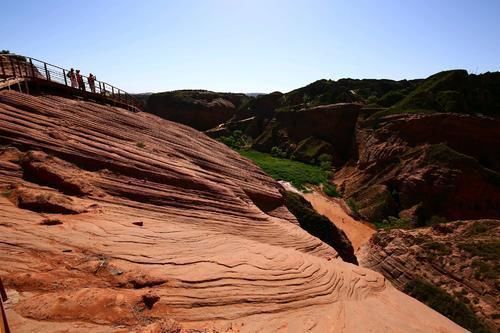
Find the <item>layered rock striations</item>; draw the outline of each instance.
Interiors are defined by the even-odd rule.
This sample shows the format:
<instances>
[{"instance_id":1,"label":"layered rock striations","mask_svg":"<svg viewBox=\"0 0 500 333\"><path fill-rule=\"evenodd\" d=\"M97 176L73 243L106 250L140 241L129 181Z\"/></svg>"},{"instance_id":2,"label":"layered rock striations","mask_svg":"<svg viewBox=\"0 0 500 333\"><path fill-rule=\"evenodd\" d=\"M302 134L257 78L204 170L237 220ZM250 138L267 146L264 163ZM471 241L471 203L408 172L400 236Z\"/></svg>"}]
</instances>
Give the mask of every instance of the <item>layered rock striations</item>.
<instances>
[{"instance_id":1,"label":"layered rock striations","mask_svg":"<svg viewBox=\"0 0 500 333\"><path fill-rule=\"evenodd\" d=\"M399 229L387 231L379 231L363 249L359 255L360 264L380 272L402 290L415 293L412 287L416 281L424 281L446 292L464 307L470 308L482 323L486 323L494 333L500 326L498 306L500 301L498 297L499 293L498 276L500 265L499 259L500 245L500 220L478 220L476 221L458 221L412 230ZM481 324L476 322L476 329L469 328L473 331L485 332L487 330L479 330ZM466 315L461 313L462 320L466 320ZM458 313L460 309L454 309Z\"/></svg>"},{"instance_id":2,"label":"layered rock striations","mask_svg":"<svg viewBox=\"0 0 500 333\"><path fill-rule=\"evenodd\" d=\"M279 185L251 163L223 145L190 128L169 122L147 113L131 113L122 109L52 96L31 96L3 90L0 94L0 234L0 276L8 290L7 314L13 331L132 332L154 332L197 329L230 332L282 331L349 332L371 331L378 332L463 332L460 327L422 304L396 290L378 273L343 262L334 249L301 229L293 215L284 207Z\"/></svg>"},{"instance_id":3,"label":"layered rock striations","mask_svg":"<svg viewBox=\"0 0 500 333\"><path fill-rule=\"evenodd\" d=\"M356 134L356 148L351 161L335 174L335 178L345 196L355 202L359 212L374 222L380 221L388 216L408 218L416 225L425 225L434 215L449 220L459 219L496 218L500 217L500 121L493 118L454 114L440 113L438 114L424 114L387 116L376 120L360 122Z\"/></svg>"}]
</instances>

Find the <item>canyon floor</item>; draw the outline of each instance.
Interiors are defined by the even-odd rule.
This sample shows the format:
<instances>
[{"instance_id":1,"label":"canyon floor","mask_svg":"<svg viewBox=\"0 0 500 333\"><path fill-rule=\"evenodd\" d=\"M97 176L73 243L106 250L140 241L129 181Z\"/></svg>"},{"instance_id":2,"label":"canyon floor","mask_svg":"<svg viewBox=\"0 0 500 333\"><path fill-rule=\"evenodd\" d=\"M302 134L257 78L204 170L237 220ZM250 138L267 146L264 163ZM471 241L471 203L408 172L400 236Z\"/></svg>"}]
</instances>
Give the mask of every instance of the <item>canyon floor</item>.
<instances>
[{"instance_id":1,"label":"canyon floor","mask_svg":"<svg viewBox=\"0 0 500 333\"><path fill-rule=\"evenodd\" d=\"M397 290L381 274L342 261L334 249L301 229L293 215L284 207L279 185L253 164L225 146L190 128L144 113L132 113L122 109L52 96L31 96L11 91L0 91L0 234L0 275L8 291L7 314L13 332L196 332L464 332L462 328L428 307Z\"/></svg>"},{"instance_id":2,"label":"canyon floor","mask_svg":"<svg viewBox=\"0 0 500 333\"><path fill-rule=\"evenodd\" d=\"M313 192L305 193L304 196L312 205L317 212L327 217L339 228L344 231L351 242L356 253L364 245L367 243L376 231L375 227L371 226L368 222L357 220L347 213L347 209L343 207L344 203L340 199L327 197L322 193L314 190Z\"/></svg>"}]
</instances>

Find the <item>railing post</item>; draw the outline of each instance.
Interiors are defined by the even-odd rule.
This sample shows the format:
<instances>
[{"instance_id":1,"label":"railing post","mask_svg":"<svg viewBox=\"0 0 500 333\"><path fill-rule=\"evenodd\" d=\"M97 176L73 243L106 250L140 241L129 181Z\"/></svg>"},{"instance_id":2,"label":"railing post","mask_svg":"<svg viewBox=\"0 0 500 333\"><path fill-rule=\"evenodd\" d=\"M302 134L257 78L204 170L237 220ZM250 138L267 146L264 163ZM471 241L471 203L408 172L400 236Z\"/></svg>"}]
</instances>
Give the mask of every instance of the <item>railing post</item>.
<instances>
[{"instance_id":1,"label":"railing post","mask_svg":"<svg viewBox=\"0 0 500 333\"><path fill-rule=\"evenodd\" d=\"M35 75L35 69L31 58L29 58L30 65L31 65L32 76L34 79Z\"/></svg>"},{"instance_id":2,"label":"railing post","mask_svg":"<svg viewBox=\"0 0 500 333\"><path fill-rule=\"evenodd\" d=\"M114 90L114 86L111 86L112 96L114 99L115 95Z\"/></svg>"},{"instance_id":3,"label":"railing post","mask_svg":"<svg viewBox=\"0 0 500 333\"><path fill-rule=\"evenodd\" d=\"M64 80L66 87L68 85L67 82L67 78L65 69L63 67L63 74Z\"/></svg>"},{"instance_id":4,"label":"railing post","mask_svg":"<svg viewBox=\"0 0 500 333\"><path fill-rule=\"evenodd\" d=\"M50 77L47 67L47 63L44 62L44 66L46 77L47 80L50 81Z\"/></svg>"}]
</instances>

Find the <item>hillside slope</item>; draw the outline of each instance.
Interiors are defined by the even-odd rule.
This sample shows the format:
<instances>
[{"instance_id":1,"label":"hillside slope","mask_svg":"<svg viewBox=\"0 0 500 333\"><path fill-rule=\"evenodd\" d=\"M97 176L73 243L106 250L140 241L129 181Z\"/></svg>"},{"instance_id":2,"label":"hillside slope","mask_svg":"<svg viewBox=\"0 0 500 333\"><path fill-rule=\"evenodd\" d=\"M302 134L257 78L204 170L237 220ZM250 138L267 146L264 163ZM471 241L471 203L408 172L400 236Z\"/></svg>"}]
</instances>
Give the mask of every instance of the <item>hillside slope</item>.
<instances>
[{"instance_id":1,"label":"hillside slope","mask_svg":"<svg viewBox=\"0 0 500 333\"><path fill-rule=\"evenodd\" d=\"M404 229L381 231L361 251L360 260L362 265L383 273L400 289L405 290L418 297L424 291L410 287L417 281L424 281L433 285L444 293L448 293L456 304L435 304L444 310L449 307L449 314L462 321L461 324L475 332L488 332L483 325L488 325L492 332L496 332L500 326L498 274L500 270L500 220L478 220L476 221L458 221L435 225L431 228L422 228L411 230ZM466 312L473 312L479 319L475 318Z\"/></svg>"},{"instance_id":2,"label":"hillside slope","mask_svg":"<svg viewBox=\"0 0 500 333\"><path fill-rule=\"evenodd\" d=\"M0 184L3 194L0 198L0 274L6 285L10 299L7 305L7 314L14 332L40 331L103 332L164 332L173 324L166 319L178 321L187 329L215 329L222 332L286 332L292 330L312 332L464 332L460 327L422 304L394 289L380 274L340 261L335 250L300 228L295 219L284 207L278 185L258 168L223 145L192 129L163 120L146 113L130 113L121 109L51 96L35 97L3 90L0 95Z\"/></svg>"}]
</instances>

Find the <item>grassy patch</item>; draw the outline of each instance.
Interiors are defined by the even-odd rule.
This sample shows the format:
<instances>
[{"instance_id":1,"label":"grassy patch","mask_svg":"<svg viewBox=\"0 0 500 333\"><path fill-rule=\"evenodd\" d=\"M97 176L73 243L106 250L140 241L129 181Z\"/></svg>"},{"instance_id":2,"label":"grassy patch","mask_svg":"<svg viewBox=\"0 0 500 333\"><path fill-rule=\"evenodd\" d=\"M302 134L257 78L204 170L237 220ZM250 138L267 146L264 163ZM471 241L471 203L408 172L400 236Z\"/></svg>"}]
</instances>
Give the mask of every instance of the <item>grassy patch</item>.
<instances>
[{"instance_id":1,"label":"grassy patch","mask_svg":"<svg viewBox=\"0 0 500 333\"><path fill-rule=\"evenodd\" d=\"M463 327L472 331L473 332L490 332L481 322L464 302L455 298L442 289L422 280L413 280L408 282L404 289L406 293L427 305Z\"/></svg>"},{"instance_id":2,"label":"grassy patch","mask_svg":"<svg viewBox=\"0 0 500 333\"><path fill-rule=\"evenodd\" d=\"M393 216L389 216L388 218L381 221L378 221L374 222L375 226L379 229L383 229L387 230L392 229L399 229L406 228L410 227L411 221L410 219L406 218L398 218Z\"/></svg>"},{"instance_id":3,"label":"grassy patch","mask_svg":"<svg viewBox=\"0 0 500 333\"><path fill-rule=\"evenodd\" d=\"M273 157L272 155L252 150L239 150L239 153L243 156L251 160L260 167L268 174L275 179L287 181L300 190L305 190L305 185L318 185L323 184L323 188L328 188L328 192L332 194L334 193L338 194L333 186L328 182L329 171L323 170L320 166L312 165L277 157Z\"/></svg>"}]
</instances>

